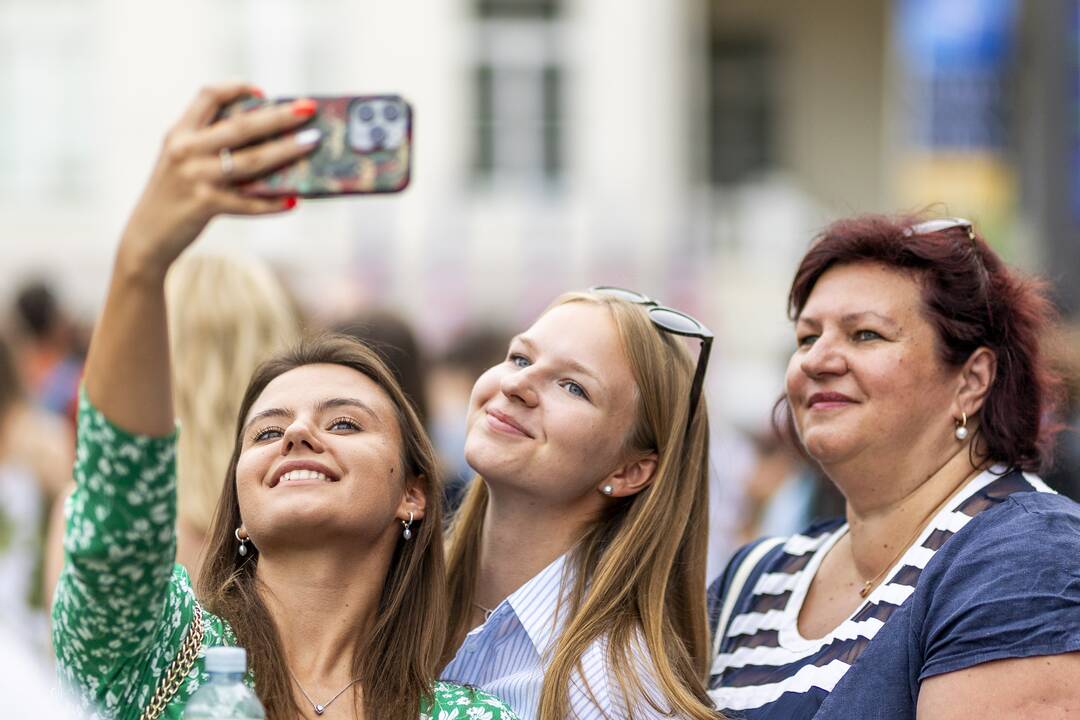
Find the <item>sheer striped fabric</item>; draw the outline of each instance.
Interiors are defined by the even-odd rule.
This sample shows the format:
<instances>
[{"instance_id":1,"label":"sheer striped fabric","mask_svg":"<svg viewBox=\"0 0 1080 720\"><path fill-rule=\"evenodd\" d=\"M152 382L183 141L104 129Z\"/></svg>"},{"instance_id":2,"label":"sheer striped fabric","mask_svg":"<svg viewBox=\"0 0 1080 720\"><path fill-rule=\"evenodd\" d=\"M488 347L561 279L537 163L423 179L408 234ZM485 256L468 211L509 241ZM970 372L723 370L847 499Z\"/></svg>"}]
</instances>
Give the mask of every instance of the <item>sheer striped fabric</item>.
<instances>
[{"instance_id":1,"label":"sheer striped fabric","mask_svg":"<svg viewBox=\"0 0 1080 720\"><path fill-rule=\"evenodd\" d=\"M1014 472L1002 476L1003 468L994 468L973 478L943 511L939 512L885 576L887 580L876 588L852 614L824 638L803 638L797 627L799 613L812 580L825 555L848 530L847 524L839 519L790 537L778 551L768 552L754 581L745 587L720 646L711 671L710 694L717 706L748 720L810 718L891 617L914 592L921 573L943 544L984 510L997 503L1002 495L1014 492L1053 492L1036 476Z\"/></svg>"},{"instance_id":2,"label":"sheer striped fabric","mask_svg":"<svg viewBox=\"0 0 1080 720\"><path fill-rule=\"evenodd\" d=\"M572 566L565 554L536 575L497 606L487 621L470 632L453 659L442 672L441 679L481 688L503 700L524 720L537 717L545 670L560 633L567 622L562 600L563 588L571 588L574 581ZM575 675L569 689L570 710L568 717L584 720L604 720L629 716L608 660L606 642L602 637L590 645L581 660L581 673ZM636 663L644 691L658 701L664 697L651 671L652 663L642 643L637 644ZM646 720L670 717L656 711L645 701L633 707L634 717Z\"/></svg>"}]
</instances>

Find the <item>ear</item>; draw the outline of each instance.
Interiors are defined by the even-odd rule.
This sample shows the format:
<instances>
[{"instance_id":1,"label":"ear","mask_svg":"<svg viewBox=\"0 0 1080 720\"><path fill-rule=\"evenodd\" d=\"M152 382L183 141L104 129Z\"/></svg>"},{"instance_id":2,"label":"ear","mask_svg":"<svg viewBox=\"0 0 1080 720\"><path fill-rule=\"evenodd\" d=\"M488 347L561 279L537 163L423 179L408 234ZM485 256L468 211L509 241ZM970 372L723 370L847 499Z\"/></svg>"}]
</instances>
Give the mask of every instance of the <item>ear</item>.
<instances>
[{"instance_id":1,"label":"ear","mask_svg":"<svg viewBox=\"0 0 1080 720\"><path fill-rule=\"evenodd\" d=\"M426 494L423 488L425 481L425 477L421 475L406 482L402 499L397 510L397 517L402 520L407 520L411 511L414 520L418 520L424 517L426 505Z\"/></svg>"},{"instance_id":2,"label":"ear","mask_svg":"<svg viewBox=\"0 0 1080 720\"><path fill-rule=\"evenodd\" d=\"M981 408L996 376L997 359L995 353L987 348L981 347L972 353L961 369L958 384L958 389L953 405L952 411L955 418L960 418L962 413L966 413L969 418L976 414Z\"/></svg>"},{"instance_id":3,"label":"ear","mask_svg":"<svg viewBox=\"0 0 1080 720\"><path fill-rule=\"evenodd\" d=\"M635 495L649 486L653 481L658 461L658 454L654 451L636 459L618 468L601 482L600 489L609 484L612 488L612 493L602 493L609 497L627 497Z\"/></svg>"}]
</instances>

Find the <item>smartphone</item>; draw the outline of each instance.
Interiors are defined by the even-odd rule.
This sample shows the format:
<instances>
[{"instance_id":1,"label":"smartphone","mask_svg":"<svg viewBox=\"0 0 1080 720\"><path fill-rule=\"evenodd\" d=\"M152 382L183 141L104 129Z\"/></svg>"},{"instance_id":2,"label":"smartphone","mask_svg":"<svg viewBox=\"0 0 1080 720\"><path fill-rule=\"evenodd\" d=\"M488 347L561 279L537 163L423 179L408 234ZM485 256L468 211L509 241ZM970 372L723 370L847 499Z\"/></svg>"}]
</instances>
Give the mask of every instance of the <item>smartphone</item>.
<instances>
[{"instance_id":1,"label":"smartphone","mask_svg":"<svg viewBox=\"0 0 1080 720\"><path fill-rule=\"evenodd\" d=\"M412 139L412 109L408 102L398 95L370 95L361 96L313 97L317 104L317 112L304 126L294 129L294 133L308 127L318 127L323 133L317 150L300 160L243 186L244 193L265 197L298 196L308 198L330 197L342 195L401 192L410 182ZM221 118L257 108L267 103L290 102L296 98L266 99L247 97L233 102L220 112Z\"/></svg>"}]
</instances>

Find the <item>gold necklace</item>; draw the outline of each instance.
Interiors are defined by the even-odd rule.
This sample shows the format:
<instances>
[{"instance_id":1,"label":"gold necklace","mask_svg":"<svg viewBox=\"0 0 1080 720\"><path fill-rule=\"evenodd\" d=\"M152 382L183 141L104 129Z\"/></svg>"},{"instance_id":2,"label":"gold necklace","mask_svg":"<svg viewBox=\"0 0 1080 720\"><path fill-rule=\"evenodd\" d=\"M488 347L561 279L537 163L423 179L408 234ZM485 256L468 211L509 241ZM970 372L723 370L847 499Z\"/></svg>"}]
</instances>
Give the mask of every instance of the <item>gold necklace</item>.
<instances>
[{"instance_id":1,"label":"gold necklace","mask_svg":"<svg viewBox=\"0 0 1080 720\"><path fill-rule=\"evenodd\" d=\"M859 591L860 597L865 598L870 594L876 584L895 562L904 554L930 521L959 491L966 483L966 479L926 515L911 535L900 547L899 551L873 578L866 580Z\"/></svg>"}]
</instances>

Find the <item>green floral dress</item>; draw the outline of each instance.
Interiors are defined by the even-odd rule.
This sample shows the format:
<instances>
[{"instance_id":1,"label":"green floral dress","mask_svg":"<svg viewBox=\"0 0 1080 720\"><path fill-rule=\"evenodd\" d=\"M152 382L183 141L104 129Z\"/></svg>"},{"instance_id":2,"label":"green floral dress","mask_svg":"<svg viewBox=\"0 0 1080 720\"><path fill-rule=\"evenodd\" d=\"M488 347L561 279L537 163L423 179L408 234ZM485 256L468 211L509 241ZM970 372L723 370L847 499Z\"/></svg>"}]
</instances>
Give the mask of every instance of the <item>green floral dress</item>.
<instances>
[{"instance_id":1,"label":"green floral dress","mask_svg":"<svg viewBox=\"0 0 1080 720\"><path fill-rule=\"evenodd\" d=\"M153 696L158 681L180 649L197 603L186 569L174 563L176 542L175 434L162 438L133 435L117 428L89 403L84 392L80 400L75 471L76 488L68 504L65 543L66 562L57 588L53 608L53 638L62 680L77 693L85 707L107 718L137 718ZM518 720L507 706L487 693L449 683L435 682L433 696L424 700L417 713L422 720ZM162 716L179 720L189 698L207 678L201 655ZM234 633L226 621L204 610L204 647L236 644ZM254 686L250 672L244 680Z\"/></svg>"}]
</instances>

